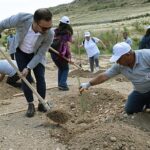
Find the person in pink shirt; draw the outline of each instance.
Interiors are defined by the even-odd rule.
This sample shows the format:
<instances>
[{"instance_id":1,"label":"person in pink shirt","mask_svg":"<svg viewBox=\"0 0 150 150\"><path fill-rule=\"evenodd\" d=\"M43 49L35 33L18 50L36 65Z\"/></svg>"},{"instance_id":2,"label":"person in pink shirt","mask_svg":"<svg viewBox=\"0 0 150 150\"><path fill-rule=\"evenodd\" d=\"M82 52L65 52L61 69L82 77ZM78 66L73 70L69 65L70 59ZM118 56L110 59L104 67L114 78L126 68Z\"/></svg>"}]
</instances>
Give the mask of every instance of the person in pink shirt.
<instances>
[{"instance_id":1,"label":"person in pink shirt","mask_svg":"<svg viewBox=\"0 0 150 150\"><path fill-rule=\"evenodd\" d=\"M69 70L69 66L68 61L70 61L71 61L71 55L69 43L73 41L72 40L73 30L70 24L70 20L67 16L63 16L60 20L59 26L54 30L55 33L53 42L51 46L53 48L58 51L60 55L60 56L59 56L53 52L51 50L50 52L52 59L58 68L58 86L59 90L65 91L69 90L67 83L67 79ZM69 60L67 61L62 58L63 57L65 57Z\"/></svg>"}]
</instances>

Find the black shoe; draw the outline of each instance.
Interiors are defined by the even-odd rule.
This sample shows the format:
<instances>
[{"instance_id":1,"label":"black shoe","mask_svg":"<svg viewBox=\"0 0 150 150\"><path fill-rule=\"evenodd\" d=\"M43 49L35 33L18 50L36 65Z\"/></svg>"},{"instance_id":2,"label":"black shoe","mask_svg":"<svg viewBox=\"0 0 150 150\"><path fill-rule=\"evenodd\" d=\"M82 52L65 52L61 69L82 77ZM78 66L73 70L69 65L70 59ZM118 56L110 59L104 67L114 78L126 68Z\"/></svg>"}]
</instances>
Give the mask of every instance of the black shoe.
<instances>
[{"instance_id":1,"label":"black shoe","mask_svg":"<svg viewBox=\"0 0 150 150\"><path fill-rule=\"evenodd\" d=\"M42 105L44 104L39 103L38 106L38 111L43 112L47 112L47 109Z\"/></svg>"},{"instance_id":2,"label":"black shoe","mask_svg":"<svg viewBox=\"0 0 150 150\"><path fill-rule=\"evenodd\" d=\"M66 87L59 86L59 88L58 86L59 90L64 91L69 91L69 89L70 88Z\"/></svg>"},{"instance_id":3,"label":"black shoe","mask_svg":"<svg viewBox=\"0 0 150 150\"><path fill-rule=\"evenodd\" d=\"M26 116L29 117L33 117L35 113L35 107L33 103L29 103L28 105L28 109L26 113Z\"/></svg>"},{"instance_id":4,"label":"black shoe","mask_svg":"<svg viewBox=\"0 0 150 150\"><path fill-rule=\"evenodd\" d=\"M16 88L20 88L19 89L21 88L21 83L16 83L18 82L14 83L10 83L8 82L6 83Z\"/></svg>"}]
</instances>

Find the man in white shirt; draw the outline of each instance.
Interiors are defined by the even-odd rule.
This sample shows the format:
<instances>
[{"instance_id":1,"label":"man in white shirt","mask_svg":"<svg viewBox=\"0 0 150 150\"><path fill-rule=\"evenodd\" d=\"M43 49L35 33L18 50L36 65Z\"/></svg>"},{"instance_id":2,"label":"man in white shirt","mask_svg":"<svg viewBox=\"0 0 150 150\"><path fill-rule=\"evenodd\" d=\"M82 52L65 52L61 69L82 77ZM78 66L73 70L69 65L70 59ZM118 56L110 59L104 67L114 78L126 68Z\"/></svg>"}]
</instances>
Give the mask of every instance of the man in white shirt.
<instances>
[{"instance_id":1,"label":"man in white shirt","mask_svg":"<svg viewBox=\"0 0 150 150\"><path fill-rule=\"evenodd\" d=\"M17 81L21 80L20 79L16 72L16 70L10 65L8 61L4 59L5 60L0 60L0 81L2 81L6 75L8 76L6 82L8 84L14 87L18 87L21 88L21 83ZM13 62L16 67L17 65L15 60L14 60L11 61Z\"/></svg>"},{"instance_id":2,"label":"man in white shirt","mask_svg":"<svg viewBox=\"0 0 150 150\"><path fill-rule=\"evenodd\" d=\"M84 33L84 38L85 36L84 40L80 46L81 47L82 45L85 49L89 59L90 67L91 72L94 72L94 64L95 62L96 70L97 72L99 69L99 59L100 51L97 45L97 43L101 43L104 48L106 48L106 47L103 42L99 39L95 37L91 37L90 31L89 33L88 31Z\"/></svg>"},{"instance_id":3,"label":"man in white shirt","mask_svg":"<svg viewBox=\"0 0 150 150\"><path fill-rule=\"evenodd\" d=\"M46 93L45 73L46 53L48 50L50 45L51 45L53 38L53 33L50 28L52 27L52 14L48 8L41 8L37 10L36 10L34 14L34 15L26 13L19 13L8 18L0 22L0 33L5 29L16 28L15 45L16 50L15 57L16 61L19 69L23 76L31 83L31 71L32 69L36 80L36 85L37 91L42 98L45 99ZM27 117L33 117L35 113L34 99L32 90L22 81L22 88L26 99L28 103L28 108L26 114ZM46 110L44 106L40 103L38 105L38 111L42 112L46 112Z\"/></svg>"}]
</instances>

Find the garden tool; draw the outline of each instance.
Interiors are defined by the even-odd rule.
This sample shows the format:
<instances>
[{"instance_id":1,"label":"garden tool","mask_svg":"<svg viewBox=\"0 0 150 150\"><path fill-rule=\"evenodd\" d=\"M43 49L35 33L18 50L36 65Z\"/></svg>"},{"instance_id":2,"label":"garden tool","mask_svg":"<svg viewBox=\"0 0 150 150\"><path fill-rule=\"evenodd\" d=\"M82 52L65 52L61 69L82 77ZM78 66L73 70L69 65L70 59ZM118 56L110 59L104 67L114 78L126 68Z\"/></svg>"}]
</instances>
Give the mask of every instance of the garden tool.
<instances>
[{"instance_id":1,"label":"garden tool","mask_svg":"<svg viewBox=\"0 0 150 150\"><path fill-rule=\"evenodd\" d=\"M52 120L57 123L57 121L58 119L57 120L52 118L51 116L53 116L50 114L56 114L56 113L58 114L57 118L61 117L59 118L65 118L65 122L63 121L61 122L65 123L67 121L66 117L63 117L67 115L64 113L63 114L61 110L59 113L59 110L55 110L55 112L52 111L51 108L52 110L52 105L50 104L51 103L45 100L41 97L33 86L29 83L27 79L23 76L22 75L20 71L18 69L13 63L9 57L0 49L0 53L4 56L13 68L15 69L19 76L26 84L32 91L37 97L40 102L41 104L42 102L42 104L47 111L46 116ZM60 122L60 121L58 122L59 124Z\"/></svg>"},{"instance_id":2,"label":"garden tool","mask_svg":"<svg viewBox=\"0 0 150 150\"><path fill-rule=\"evenodd\" d=\"M79 65L82 69L81 58L81 51L79 45L79 32L77 30L77 43L78 51L79 59L80 63Z\"/></svg>"},{"instance_id":3,"label":"garden tool","mask_svg":"<svg viewBox=\"0 0 150 150\"><path fill-rule=\"evenodd\" d=\"M50 51L51 51L58 55L69 63L73 65L79 69L79 70L83 70L84 69L73 62L71 62L65 57L60 55L60 53L58 51L51 47L49 47Z\"/></svg>"}]
</instances>

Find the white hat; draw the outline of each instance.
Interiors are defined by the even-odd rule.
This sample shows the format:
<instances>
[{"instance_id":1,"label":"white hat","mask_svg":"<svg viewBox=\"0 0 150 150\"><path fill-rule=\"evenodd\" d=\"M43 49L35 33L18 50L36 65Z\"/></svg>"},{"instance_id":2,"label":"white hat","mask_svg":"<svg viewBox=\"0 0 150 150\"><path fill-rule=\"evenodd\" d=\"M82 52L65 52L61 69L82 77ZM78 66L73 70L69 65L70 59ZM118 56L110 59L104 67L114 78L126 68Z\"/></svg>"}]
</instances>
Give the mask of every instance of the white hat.
<instances>
[{"instance_id":1,"label":"white hat","mask_svg":"<svg viewBox=\"0 0 150 150\"><path fill-rule=\"evenodd\" d=\"M125 42L120 42L122 43L118 43L113 46L113 54L111 58L110 57L110 62L117 62L115 61L119 60L120 57L125 54L129 52L131 49L130 45Z\"/></svg>"},{"instance_id":2,"label":"white hat","mask_svg":"<svg viewBox=\"0 0 150 150\"><path fill-rule=\"evenodd\" d=\"M60 20L60 22L67 24L70 24L70 20L69 17L65 16L63 16Z\"/></svg>"},{"instance_id":3,"label":"white hat","mask_svg":"<svg viewBox=\"0 0 150 150\"><path fill-rule=\"evenodd\" d=\"M89 37L90 36L90 32L86 31L84 34L85 37Z\"/></svg>"}]
</instances>

